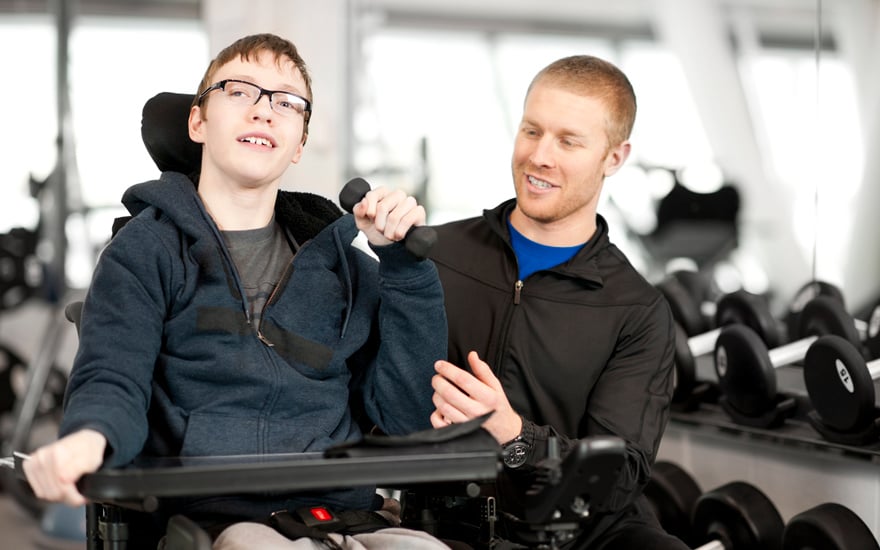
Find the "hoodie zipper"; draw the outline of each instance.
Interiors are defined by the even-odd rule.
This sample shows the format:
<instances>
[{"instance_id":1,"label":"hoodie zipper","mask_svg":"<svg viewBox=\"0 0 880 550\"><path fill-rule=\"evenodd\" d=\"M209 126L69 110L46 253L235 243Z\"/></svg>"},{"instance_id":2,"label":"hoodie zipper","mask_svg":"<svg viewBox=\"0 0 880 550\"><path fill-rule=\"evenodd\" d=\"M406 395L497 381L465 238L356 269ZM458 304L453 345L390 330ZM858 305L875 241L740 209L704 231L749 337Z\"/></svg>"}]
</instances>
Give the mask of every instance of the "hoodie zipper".
<instances>
[{"instance_id":1,"label":"hoodie zipper","mask_svg":"<svg viewBox=\"0 0 880 550\"><path fill-rule=\"evenodd\" d=\"M268 307L275 299L279 292L280 287L285 284L289 278L293 268L293 260L292 258L275 287L262 308L262 312L261 319L265 317L265 314ZM261 326L257 330L257 336L260 340L262 342L269 347L274 347L274 344L262 333Z\"/></svg>"},{"instance_id":2,"label":"hoodie zipper","mask_svg":"<svg viewBox=\"0 0 880 550\"><path fill-rule=\"evenodd\" d=\"M519 305L520 301L521 293L524 284L522 280L516 280L514 287L514 294L513 305Z\"/></svg>"}]
</instances>

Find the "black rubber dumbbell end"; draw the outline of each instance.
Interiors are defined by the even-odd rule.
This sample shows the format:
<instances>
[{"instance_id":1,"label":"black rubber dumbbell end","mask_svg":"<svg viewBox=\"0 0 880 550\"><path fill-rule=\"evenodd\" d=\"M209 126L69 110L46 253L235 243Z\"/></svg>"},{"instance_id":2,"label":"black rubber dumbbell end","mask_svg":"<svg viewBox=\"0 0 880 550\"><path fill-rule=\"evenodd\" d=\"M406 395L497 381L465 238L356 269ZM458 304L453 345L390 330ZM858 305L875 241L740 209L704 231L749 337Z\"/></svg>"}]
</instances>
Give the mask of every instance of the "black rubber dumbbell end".
<instances>
[{"instance_id":1,"label":"black rubber dumbbell end","mask_svg":"<svg viewBox=\"0 0 880 550\"><path fill-rule=\"evenodd\" d=\"M420 261L425 259L436 242L437 238L436 232L433 228L426 226L411 227L404 238L404 244L406 248L416 259ZM369 183L361 177L357 177L348 181L339 194L339 203L345 211L351 213L355 205L362 200L365 195L370 189Z\"/></svg>"}]
</instances>

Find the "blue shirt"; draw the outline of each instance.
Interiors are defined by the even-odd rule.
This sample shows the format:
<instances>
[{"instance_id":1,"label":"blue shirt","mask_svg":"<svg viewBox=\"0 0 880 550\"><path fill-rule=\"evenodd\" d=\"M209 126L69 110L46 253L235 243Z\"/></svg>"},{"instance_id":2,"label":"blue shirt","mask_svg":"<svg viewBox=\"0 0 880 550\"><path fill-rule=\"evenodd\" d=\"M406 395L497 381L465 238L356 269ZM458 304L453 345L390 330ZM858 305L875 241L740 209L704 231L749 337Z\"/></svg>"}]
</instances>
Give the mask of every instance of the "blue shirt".
<instances>
[{"instance_id":1,"label":"blue shirt","mask_svg":"<svg viewBox=\"0 0 880 550\"><path fill-rule=\"evenodd\" d=\"M508 219L507 223L511 238L511 242L517 259L519 272L519 279L523 280L533 273L559 265L569 260L582 248L584 244L562 247L548 246L528 239L516 230Z\"/></svg>"}]
</instances>

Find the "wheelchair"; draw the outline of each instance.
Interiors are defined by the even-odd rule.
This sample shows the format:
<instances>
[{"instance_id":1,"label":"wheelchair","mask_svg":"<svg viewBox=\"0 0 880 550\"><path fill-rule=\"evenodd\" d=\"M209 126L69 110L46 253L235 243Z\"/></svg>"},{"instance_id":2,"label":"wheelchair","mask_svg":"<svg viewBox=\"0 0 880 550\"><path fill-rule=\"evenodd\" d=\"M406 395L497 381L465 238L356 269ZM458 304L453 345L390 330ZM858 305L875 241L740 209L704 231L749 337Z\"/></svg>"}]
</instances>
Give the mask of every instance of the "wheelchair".
<instances>
[{"instance_id":1,"label":"wheelchair","mask_svg":"<svg viewBox=\"0 0 880 550\"><path fill-rule=\"evenodd\" d=\"M149 530L150 548L165 550L210 550L212 536L192 518L175 513L167 505L178 498L196 498L228 494L290 493L369 485L403 493L403 518L419 518L402 526L431 531L429 518L436 510L430 505L440 497L466 503L494 503L494 497L480 498L503 470L499 445L481 425L485 418L399 437L367 434L359 441L315 453L272 455L165 458L87 474L77 484L90 503L86 506L87 550L134 550L143 548L143 525ZM592 503L603 501L612 489L624 460L624 443L619 438L605 437L582 440L564 459L551 452L540 465L533 486L526 496L524 517L509 517L507 523L515 526L519 547L554 549L589 522ZM201 161L201 147L190 140L185 126L193 95L161 93L148 100L143 109L142 138L158 169L197 174ZM473 523L489 525L489 536L461 542L501 549L492 530L497 512L481 509ZM65 316L79 328L82 302L73 302L65 308ZM168 518L165 525L151 524L149 520L156 513ZM12 465L20 473L21 456L17 457ZM114 223L114 232L125 220Z\"/></svg>"}]
</instances>

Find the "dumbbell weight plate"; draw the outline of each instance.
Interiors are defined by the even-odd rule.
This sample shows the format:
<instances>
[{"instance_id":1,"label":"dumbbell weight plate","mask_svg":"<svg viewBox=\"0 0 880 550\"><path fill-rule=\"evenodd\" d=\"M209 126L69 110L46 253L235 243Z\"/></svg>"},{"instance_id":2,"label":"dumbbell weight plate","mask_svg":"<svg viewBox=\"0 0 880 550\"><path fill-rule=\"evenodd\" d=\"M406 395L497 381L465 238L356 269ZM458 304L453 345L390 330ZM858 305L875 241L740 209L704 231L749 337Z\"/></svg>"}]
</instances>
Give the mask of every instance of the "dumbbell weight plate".
<instances>
[{"instance_id":1,"label":"dumbbell weight plate","mask_svg":"<svg viewBox=\"0 0 880 550\"><path fill-rule=\"evenodd\" d=\"M733 407L747 416L757 416L763 414L773 406L777 395L776 372L766 352L766 346L752 329L741 325L732 325L725 328L717 338L715 350L715 366L719 387Z\"/></svg>"},{"instance_id":2,"label":"dumbbell weight plate","mask_svg":"<svg viewBox=\"0 0 880 550\"><path fill-rule=\"evenodd\" d=\"M832 296L818 296L809 302L803 309L799 317L795 330L794 339L800 339L812 336L819 336L829 334L835 334L845 338L858 349L861 345L861 340L853 318L846 310L843 302Z\"/></svg>"},{"instance_id":3,"label":"dumbbell weight plate","mask_svg":"<svg viewBox=\"0 0 880 550\"><path fill-rule=\"evenodd\" d=\"M867 323L867 331L865 345L867 351L871 358L880 358L880 300L873 307Z\"/></svg>"},{"instance_id":4,"label":"dumbbell weight plate","mask_svg":"<svg viewBox=\"0 0 880 550\"><path fill-rule=\"evenodd\" d=\"M682 327L688 336L693 336L705 331L705 320L701 313L700 307L679 280L672 278L668 278L656 284L656 287L667 300L674 318Z\"/></svg>"},{"instance_id":5,"label":"dumbbell weight plate","mask_svg":"<svg viewBox=\"0 0 880 550\"><path fill-rule=\"evenodd\" d=\"M716 306L715 325L719 327L735 324L741 324L749 327L762 337L767 347L772 348L779 346L782 342L779 328L769 309L761 296L743 290L739 290L723 296L719 299Z\"/></svg>"},{"instance_id":6,"label":"dumbbell weight plate","mask_svg":"<svg viewBox=\"0 0 880 550\"><path fill-rule=\"evenodd\" d=\"M853 511L839 504L833 503L825 503L795 515L786 526L783 533L782 550L880 550L877 541L868 527Z\"/></svg>"},{"instance_id":7,"label":"dumbbell weight plate","mask_svg":"<svg viewBox=\"0 0 880 550\"><path fill-rule=\"evenodd\" d=\"M786 320L790 334L797 324L799 316L805 306L813 299L819 296L827 296L839 301L843 306L845 303L843 293L836 285L822 281L809 281L800 288L794 295L791 301Z\"/></svg>"},{"instance_id":8,"label":"dumbbell weight plate","mask_svg":"<svg viewBox=\"0 0 880 550\"><path fill-rule=\"evenodd\" d=\"M686 400L692 393L697 384L696 367L696 363L688 343L688 337L684 329L677 323L675 323L675 349L674 390L672 401L676 403Z\"/></svg>"},{"instance_id":9,"label":"dumbbell weight plate","mask_svg":"<svg viewBox=\"0 0 880 550\"><path fill-rule=\"evenodd\" d=\"M692 538L692 528L691 519L695 504L702 493L701 489L697 483L688 473L675 463L664 461L658 461L653 465L652 476L644 490L645 495L653 507L659 523L667 533L677 537L685 542L690 543Z\"/></svg>"},{"instance_id":10,"label":"dumbbell weight plate","mask_svg":"<svg viewBox=\"0 0 880 550\"><path fill-rule=\"evenodd\" d=\"M845 339L835 335L827 335L819 338L808 350L804 361L803 376L811 404L824 423L830 427L844 433L857 431L867 427L875 418L875 389L873 380L861 354Z\"/></svg>"},{"instance_id":11,"label":"dumbbell weight plate","mask_svg":"<svg viewBox=\"0 0 880 550\"><path fill-rule=\"evenodd\" d=\"M724 547L733 550L745 549L768 550L778 550L782 538L784 523L778 511L770 499L755 486L741 481L734 481L702 495L695 505L693 520L693 529L699 545L715 540L723 541Z\"/></svg>"}]
</instances>

